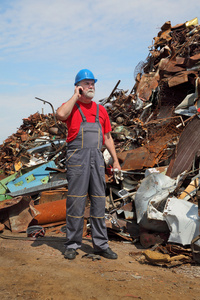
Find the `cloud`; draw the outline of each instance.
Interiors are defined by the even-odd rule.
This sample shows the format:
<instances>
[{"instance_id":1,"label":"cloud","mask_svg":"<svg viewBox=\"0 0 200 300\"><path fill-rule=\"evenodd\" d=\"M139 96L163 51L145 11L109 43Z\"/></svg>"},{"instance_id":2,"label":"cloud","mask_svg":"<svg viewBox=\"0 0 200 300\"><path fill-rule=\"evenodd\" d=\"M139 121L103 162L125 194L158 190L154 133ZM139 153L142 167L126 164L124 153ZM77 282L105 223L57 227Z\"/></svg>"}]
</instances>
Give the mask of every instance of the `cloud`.
<instances>
[{"instance_id":1,"label":"cloud","mask_svg":"<svg viewBox=\"0 0 200 300\"><path fill-rule=\"evenodd\" d=\"M96 50L99 53L110 47L116 47L123 50L126 46L126 43L132 41L136 44L139 37L142 41L142 35L148 35L148 32L156 31L158 27L167 20L177 18L177 10L181 16L181 10L185 16L192 8L183 8L184 5L188 6L188 2L184 1L153 1L143 0L139 1L125 0L124 1L118 0L86 1L77 0L72 2L60 0L55 1L47 0L40 1L38 0L33 1L20 0L9 2L13 5L0 13L1 17L0 25L1 29L1 39L0 46L5 55L15 56L19 59L29 59L34 60L49 58L49 56L55 57L56 52L61 58L68 53L73 56L77 55L80 51L84 52L88 49ZM184 18L181 22L185 22Z\"/></svg>"}]
</instances>

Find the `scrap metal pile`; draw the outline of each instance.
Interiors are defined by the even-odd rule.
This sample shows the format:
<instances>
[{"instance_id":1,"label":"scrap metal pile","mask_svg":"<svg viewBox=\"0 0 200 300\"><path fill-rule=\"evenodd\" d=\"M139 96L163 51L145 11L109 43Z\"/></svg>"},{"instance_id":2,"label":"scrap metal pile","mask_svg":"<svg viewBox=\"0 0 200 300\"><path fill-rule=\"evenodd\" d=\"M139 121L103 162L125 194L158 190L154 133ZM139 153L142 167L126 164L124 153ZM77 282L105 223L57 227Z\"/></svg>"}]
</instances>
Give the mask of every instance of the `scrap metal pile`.
<instances>
[{"instance_id":1,"label":"scrap metal pile","mask_svg":"<svg viewBox=\"0 0 200 300\"><path fill-rule=\"evenodd\" d=\"M44 162L52 159L52 155L55 155L60 149L56 146L56 142L57 143L61 144L63 139L65 140L66 132L66 127L64 123L55 120L53 114L44 115L37 112L35 114L23 119L23 123L17 131L16 133L6 139L1 146L0 157L0 168L4 173L6 175L10 175L19 170L23 167L33 165L39 162L41 162L40 159ZM46 145L45 150L49 149L45 154L42 148L41 149L42 156L39 150L37 152L37 147L41 146ZM49 148L51 144L54 149ZM47 142L49 147L47 147ZM32 151L28 150L32 149Z\"/></svg>"},{"instance_id":2,"label":"scrap metal pile","mask_svg":"<svg viewBox=\"0 0 200 300\"><path fill-rule=\"evenodd\" d=\"M108 98L99 101L107 109L112 125L112 134L116 147L118 157L122 168L121 172L112 169L112 160L107 150L102 148L106 167L106 224L110 235L133 242L139 242L143 248L153 247L161 253L174 256L183 252L184 256L179 256L179 263L191 261L200 262L200 243L199 230L200 224L198 211L200 198L199 188L200 168L199 152L200 144L200 120L199 116L200 100L200 27L197 18L172 27L170 22L165 23L149 48L149 54L145 61L139 63L135 69L135 85L130 92L118 88L119 80ZM53 226L65 224L67 185L65 165L65 153L67 128L63 123L56 120L54 114L44 115L37 113L23 120L23 125L0 146L0 167L1 171L0 202L0 222L14 232L22 232L35 225ZM88 199L85 214L84 236L89 232L89 210L90 204ZM145 256L148 261L160 262L160 256L156 258L146 252ZM164 262L170 264L174 260L168 257Z\"/></svg>"}]
</instances>

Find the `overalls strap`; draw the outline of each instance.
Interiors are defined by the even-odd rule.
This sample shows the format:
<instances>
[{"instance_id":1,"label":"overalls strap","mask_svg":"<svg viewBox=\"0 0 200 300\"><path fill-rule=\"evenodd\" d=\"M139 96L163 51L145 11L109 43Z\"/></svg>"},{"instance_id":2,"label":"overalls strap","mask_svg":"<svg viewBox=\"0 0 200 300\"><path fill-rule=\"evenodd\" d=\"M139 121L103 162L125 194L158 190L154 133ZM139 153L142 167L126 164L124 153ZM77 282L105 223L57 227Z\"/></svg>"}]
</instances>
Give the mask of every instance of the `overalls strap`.
<instances>
[{"instance_id":1,"label":"overalls strap","mask_svg":"<svg viewBox=\"0 0 200 300\"><path fill-rule=\"evenodd\" d=\"M86 122L87 121L86 118L83 113L78 103L76 103L77 108L78 108L80 113L82 117L83 122Z\"/></svg>"},{"instance_id":2,"label":"overalls strap","mask_svg":"<svg viewBox=\"0 0 200 300\"><path fill-rule=\"evenodd\" d=\"M80 113L82 117L83 122L86 122L86 118L83 113L78 103L76 103L77 108L78 108ZM97 103L97 111L95 119L95 122L99 122L99 106Z\"/></svg>"},{"instance_id":3,"label":"overalls strap","mask_svg":"<svg viewBox=\"0 0 200 300\"><path fill-rule=\"evenodd\" d=\"M95 119L95 122L99 122L99 105L97 103L97 111Z\"/></svg>"}]
</instances>

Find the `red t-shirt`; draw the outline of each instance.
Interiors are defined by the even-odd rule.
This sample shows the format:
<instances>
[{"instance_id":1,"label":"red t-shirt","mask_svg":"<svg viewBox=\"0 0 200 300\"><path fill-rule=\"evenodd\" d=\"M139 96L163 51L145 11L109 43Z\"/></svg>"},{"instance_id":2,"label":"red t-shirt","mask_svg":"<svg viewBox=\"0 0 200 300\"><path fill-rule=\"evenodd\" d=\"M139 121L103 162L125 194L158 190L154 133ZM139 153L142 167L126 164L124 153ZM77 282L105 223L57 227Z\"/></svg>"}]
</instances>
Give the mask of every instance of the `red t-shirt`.
<instances>
[{"instance_id":1,"label":"red t-shirt","mask_svg":"<svg viewBox=\"0 0 200 300\"><path fill-rule=\"evenodd\" d=\"M82 122L82 117L76 105L75 104L71 113L65 122L67 126L68 130L67 142L69 142L76 138L77 135L79 131L81 122ZM96 103L92 101L88 104L77 101L88 123L89 122L94 123L95 121L96 114L97 110L97 105ZM104 142L104 134L109 132L112 130L111 127L110 120L107 112L105 108L101 105L99 105L99 121L101 125L102 129L103 139L103 144Z\"/></svg>"}]
</instances>

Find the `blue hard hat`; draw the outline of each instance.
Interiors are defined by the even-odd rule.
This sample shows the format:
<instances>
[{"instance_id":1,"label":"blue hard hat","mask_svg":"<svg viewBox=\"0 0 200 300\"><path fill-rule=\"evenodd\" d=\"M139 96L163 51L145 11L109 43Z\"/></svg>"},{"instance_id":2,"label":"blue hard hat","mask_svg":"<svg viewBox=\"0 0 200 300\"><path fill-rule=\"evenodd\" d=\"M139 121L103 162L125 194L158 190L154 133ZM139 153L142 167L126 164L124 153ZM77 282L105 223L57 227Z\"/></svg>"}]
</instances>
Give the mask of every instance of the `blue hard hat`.
<instances>
[{"instance_id":1,"label":"blue hard hat","mask_svg":"<svg viewBox=\"0 0 200 300\"><path fill-rule=\"evenodd\" d=\"M97 82L97 78L96 80L93 74L90 70L86 69L81 69L83 70L80 70L77 74L75 78L75 82L74 85L75 85L79 82L85 79L87 79L94 80L95 84Z\"/></svg>"}]
</instances>

